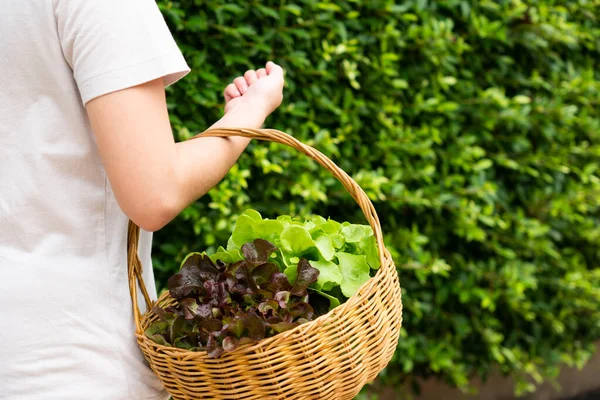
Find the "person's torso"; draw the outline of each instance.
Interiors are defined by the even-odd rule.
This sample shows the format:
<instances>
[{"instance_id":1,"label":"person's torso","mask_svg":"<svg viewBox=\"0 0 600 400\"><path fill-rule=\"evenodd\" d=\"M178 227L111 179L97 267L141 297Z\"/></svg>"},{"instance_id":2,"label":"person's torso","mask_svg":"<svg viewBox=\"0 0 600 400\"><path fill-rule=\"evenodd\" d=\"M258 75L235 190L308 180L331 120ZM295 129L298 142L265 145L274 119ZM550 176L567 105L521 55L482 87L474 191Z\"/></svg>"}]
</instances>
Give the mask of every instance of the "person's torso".
<instances>
[{"instance_id":1,"label":"person's torso","mask_svg":"<svg viewBox=\"0 0 600 400\"><path fill-rule=\"evenodd\" d=\"M127 217L122 213L111 191L72 72L63 55L52 10L52 0L4 1L0 18L0 273L3 278L0 299L3 308L0 320L0 398L21 399L164 399L165 395L160 384L145 364L135 342L126 268ZM140 252L149 289L153 288L150 259L150 234L143 232Z\"/></svg>"}]
</instances>

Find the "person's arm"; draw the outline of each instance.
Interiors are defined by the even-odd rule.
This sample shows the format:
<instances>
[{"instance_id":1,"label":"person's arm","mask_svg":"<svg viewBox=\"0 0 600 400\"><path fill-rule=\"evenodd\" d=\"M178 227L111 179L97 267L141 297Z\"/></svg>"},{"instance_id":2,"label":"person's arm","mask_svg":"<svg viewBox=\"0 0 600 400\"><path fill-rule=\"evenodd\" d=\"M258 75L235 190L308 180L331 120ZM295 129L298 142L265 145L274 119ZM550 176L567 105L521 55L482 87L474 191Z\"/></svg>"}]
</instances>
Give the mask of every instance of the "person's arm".
<instances>
[{"instance_id":1,"label":"person's arm","mask_svg":"<svg viewBox=\"0 0 600 400\"><path fill-rule=\"evenodd\" d=\"M156 231L165 225L180 213L182 209L203 195L223 178L248 144L249 140L244 138L199 138L175 144L169 121L163 81L159 79L150 82L95 98L86 105L99 150L112 188L120 207L131 220L145 230ZM267 116L282 102L283 72L279 66L269 62L266 70L248 71L243 78L238 78L225 90L226 114L213 127L235 127L258 128L263 124Z\"/></svg>"}]
</instances>

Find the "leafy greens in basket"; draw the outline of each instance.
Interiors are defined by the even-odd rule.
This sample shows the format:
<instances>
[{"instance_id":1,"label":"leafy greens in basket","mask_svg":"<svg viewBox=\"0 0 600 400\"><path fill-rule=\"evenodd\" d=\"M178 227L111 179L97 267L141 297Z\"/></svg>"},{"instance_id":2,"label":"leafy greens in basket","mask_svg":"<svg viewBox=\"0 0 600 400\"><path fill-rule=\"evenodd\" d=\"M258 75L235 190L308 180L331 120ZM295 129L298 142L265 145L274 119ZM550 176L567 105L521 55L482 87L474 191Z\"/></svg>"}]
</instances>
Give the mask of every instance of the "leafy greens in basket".
<instances>
[{"instance_id":1,"label":"leafy greens in basket","mask_svg":"<svg viewBox=\"0 0 600 400\"><path fill-rule=\"evenodd\" d=\"M193 350L204 350L212 357L217 357L225 351L234 350L237 346L275 335L324 314L347 300L368 280L380 265L376 241L370 226L338 222L318 216L305 220L284 216L273 219L264 219L257 211L250 209L239 216L226 248L221 247L209 257L206 253L191 253L184 259L180 272L169 279L168 286L172 298L176 300L176 305L164 308L154 307L154 312L161 318L147 329L145 334L157 343Z\"/></svg>"},{"instance_id":2,"label":"leafy greens in basket","mask_svg":"<svg viewBox=\"0 0 600 400\"><path fill-rule=\"evenodd\" d=\"M259 238L241 247L244 259L228 263L221 261L213 262L206 254L194 253L186 258L179 273L169 278L168 285L171 297L176 300L176 305L164 308L154 307L153 311L161 318L144 331L146 335L157 343L192 350L205 350L210 357L217 357L225 351L231 351L241 344L254 342L287 330L314 318L315 313L308 301L307 287L317 280L319 273L305 258L298 262L298 275L293 286L285 275L280 272L277 265L269 261L270 255L277 249L270 243Z\"/></svg>"},{"instance_id":3,"label":"leafy greens in basket","mask_svg":"<svg viewBox=\"0 0 600 400\"><path fill-rule=\"evenodd\" d=\"M278 247L274 261L280 266L280 270L288 276L291 282L295 281L297 274L297 265L300 258L305 258L320 272L318 280L309 288L328 300L330 309L344 302L356 292L360 286L369 279L380 265L377 246L371 227L367 225L351 224L347 222L340 223L320 216L314 216L306 221L286 215L273 219L263 219L260 213L255 210L249 209L239 216L231 236L228 241L227 249L219 248L215 254L211 255L211 259L216 260L236 261L242 259L241 248L243 244L258 238L269 241Z\"/></svg>"}]
</instances>

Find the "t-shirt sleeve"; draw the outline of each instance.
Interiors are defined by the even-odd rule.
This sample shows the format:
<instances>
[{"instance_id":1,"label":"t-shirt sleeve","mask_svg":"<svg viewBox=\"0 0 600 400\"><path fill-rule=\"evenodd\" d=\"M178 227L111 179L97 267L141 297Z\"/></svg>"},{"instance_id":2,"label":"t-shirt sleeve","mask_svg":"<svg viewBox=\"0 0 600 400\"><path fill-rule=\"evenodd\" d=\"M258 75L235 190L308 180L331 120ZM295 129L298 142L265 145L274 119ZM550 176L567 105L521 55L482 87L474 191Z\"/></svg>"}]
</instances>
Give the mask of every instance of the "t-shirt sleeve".
<instances>
[{"instance_id":1,"label":"t-shirt sleeve","mask_svg":"<svg viewBox=\"0 0 600 400\"><path fill-rule=\"evenodd\" d=\"M154 0L54 0L54 10L60 41L65 58L72 70L84 104L99 96L161 78L166 86L172 84L187 74L190 70L182 54L174 40L158 7Z\"/></svg>"}]
</instances>

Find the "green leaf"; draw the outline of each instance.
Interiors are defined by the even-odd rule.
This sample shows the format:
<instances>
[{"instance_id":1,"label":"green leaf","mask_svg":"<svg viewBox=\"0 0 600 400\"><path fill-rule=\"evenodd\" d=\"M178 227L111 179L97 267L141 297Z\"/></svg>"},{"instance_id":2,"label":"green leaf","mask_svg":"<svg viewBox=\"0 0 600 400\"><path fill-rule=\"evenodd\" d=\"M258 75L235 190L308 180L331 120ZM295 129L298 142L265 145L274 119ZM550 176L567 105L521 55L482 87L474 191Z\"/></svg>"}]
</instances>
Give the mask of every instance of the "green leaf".
<instances>
[{"instance_id":1,"label":"green leaf","mask_svg":"<svg viewBox=\"0 0 600 400\"><path fill-rule=\"evenodd\" d=\"M262 15L268 16L276 20L280 19L279 15L274 9L264 6L260 5L256 5L257 11L258 9Z\"/></svg>"},{"instance_id":2,"label":"green leaf","mask_svg":"<svg viewBox=\"0 0 600 400\"><path fill-rule=\"evenodd\" d=\"M364 228L358 225L349 225L345 226L341 229L341 233L344 237L346 242L351 243L355 243L360 241L364 237L365 233Z\"/></svg>"},{"instance_id":3,"label":"green leaf","mask_svg":"<svg viewBox=\"0 0 600 400\"><path fill-rule=\"evenodd\" d=\"M179 316L170 324L169 329L169 337L171 343L174 343L179 339L183 338L187 333L188 329L187 321L183 316Z\"/></svg>"},{"instance_id":4,"label":"green leaf","mask_svg":"<svg viewBox=\"0 0 600 400\"><path fill-rule=\"evenodd\" d=\"M220 247L215 253L210 256L210 259L214 262L220 260L225 263L229 264L243 259L243 255L238 248L233 248L230 250L225 250L224 248Z\"/></svg>"},{"instance_id":5,"label":"green leaf","mask_svg":"<svg viewBox=\"0 0 600 400\"><path fill-rule=\"evenodd\" d=\"M310 219L310 221L316 226L314 227L318 227L327 223L327 220L323 217L319 215L313 215Z\"/></svg>"},{"instance_id":6,"label":"green leaf","mask_svg":"<svg viewBox=\"0 0 600 400\"><path fill-rule=\"evenodd\" d=\"M521 104L527 104L531 103L531 98L527 96L523 95L518 95L513 98L513 99L516 103Z\"/></svg>"},{"instance_id":7,"label":"green leaf","mask_svg":"<svg viewBox=\"0 0 600 400\"><path fill-rule=\"evenodd\" d=\"M187 19L186 24L186 28L191 31L193 32L206 31L208 27L208 23L207 18L196 15L194 15Z\"/></svg>"},{"instance_id":8,"label":"green leaf","mask_svg":"<svg viewBox=\"0 0 600 400\"><path fill-rule=\"evenodd\" d=\"M294 284L297 278L297 263L294 263L285 269L284 272L288 279L291 284Z\"/></svg>"},{"instance_id":9,"label":"green leaf","mask_svg":"<svg viewBox=\"0 0 600 400\"><path fill-rule=\"evenodd\" d=\"M331 239L335 249L339 249L343 247L344 246L346 242L344 236L341 236L343 235L336 233L334 233L329 235L330 239Z\"/></svg>"},{"instance_id":10,"label":"green leaf","mask_svg":"<svg viewBox=\"0 0 600 400\"><path fill-rule=\"evenodd\" d=\"M155 335L151 335L147 333L145 335L155 342L160 345L166 346L170 346L170 345L165 339L162 335L157 334Z\"/></svg>"},{"instance_id":11,"label":"green leaf","mask_svg":"<svg viewBox=\"0 0 600 400\"><path fill-rule=\"evenodd\" d=\"M301 16L302 12L302 7L299 6L295 4L288 4L283 7L283 9L296 16Z\"/></svg>"},{"instance_id":12,"label":"green leaf","mask_svg":"<svg viewBox=\"0 0 600 400\"><path fill-rule=\"evenodd\" d=\"M239 216L236 222L236 224L231 237L233 244L240 249L242 245L246 243L251 242L258 237L254 230L253 226L256 220L256 219L249 215L248 210L246 213ZM227 249L230 249L229 245Z\"/></svg>"},{"instance_id":13,"label":"green leaf","mask_svg":"<svg viewBox=\"0 0 600 400\"><path fill-rule=\"evenodd\" d=\"M336 254L339 261L339 265L342 276L341 289L343 294L347 297L353 296L360 287L363 284L370 279L369 273L370 269L367 263L365 255L357 255L340 252Z\"/></svg>"},{"instance_id":14,"label":"green leaf","mask_svg":"<svg viewBox=\"0 0 600 400\"><path fill-rule=\"evenodd\" d=\"M331 290L332 287L340 285L342 281L342 275L340 271L340 267L332 261L318 260L320 261L311 261L310 264L314 267L319 270L320 273L316 282L316 288L320 290Z\"/></svg>"},{"instance_id":15,"label":"green leaf","mask_svg":"<svg viewBox=\"0 0 600 400\"><path fill-rule=\"evenodd\" d=\"M380 262L377 244L375 237L372 235L363 237L358 244L358 246L361 251L361 253L366 255L367 264L373 269L379 268Z\"/></svg>"},{"instance_id":16,"label":"green leaf","mask_svg":"<svg viewBox=\"0 0 600 400\"><path fill-rule=\"evenodd\" d=\"M315 243L307 229L302 226L294 225L290 225L283 230L280 240L283 247L288 251L293 253L298 256L302 255L306 251L316 246Z\"/></svg>"},{"instance_id":17,"label":"green leaf","mask_svg":"<svg viewBox=\"0 0 600 400\"><path fill-rule=\"evenodd\" d=\"M159 344L166 346L170 345L165 339L164 335L167 334L170 324L170 323L162 321L156 321L149 326L145 331L144 334L152 340Z\"/></svg>"},{"instance_id":18,"label":"green leaf","mask_svg":"<svg viewBox=\"0 0 600 400\"><path fill-rule=\"evenodd\" d=\"M335 234L339 232L341 228L341 224L339 222L329 219L326 223L318 225L323 231L324 232L330 234Z\"/></svg>"},{"instance_id":19,"label":"green leaf","mask_svg":"<svg viewBox=\"0 0 600 400\"><path fill-rule=\"evenodd\" d=\"M483 159L479 161L473 166L473 170L477 171L484 170L490 168L493 164L493 162L489 159Z\"/></svg>"},{"instance_id":20,"label":"green leaf","mask_svg":"<svg viewBox=\"0 0 600 400\"><path fill-rule=\"evenodd\" d=\"M260 238L274 242L278 241L282 232L283 232L285 225L281 221L275 220L261 220L256 223L254 230Z\"/></svg>"},{"instance_id":21,"label":"green leaf","mask_svg":"<svg viewBox=\"0 0 600 400\"><path fill-rule=\"evenodd\" d=\"M239 216L246 216L250 218L258 221L262 220L262 218L261 214L257 211L253 209L247 209Z\"/></svg>"},{"instance_id":22,"label":"green leaf","mask_svg":"<svg viewBox=\"0 0 600 400\"><path fill-rule=\"evenodd\" d=\"M456 84L457 83L457 79L455 77L451 76L445 76L440 79L440 81L446 85L451 86Z\"/></svg>"},{"instance_id":23,"label":"green leaf","mask_svg":"<svg viewBox=\"0 0 600 400\"><path fill-rule=\"evenodd\" d=\"M332 239L328 236L324 235L321 235L316 238L314 242L320 253L326 261L332 260L335 254L335 250Z\"/></svg>"},{"instance_id":24,"label":"green leaf","mask_svg":"<svg viewBox=\"0 0 600 400\"><path fill-rule=\"evenodd\" d=\"M240 339L243 335L245 326L240 316L234 316L233 318L228 320L224 326L223 329L225 329L232 335L236 338Z\"/></svg>"}]
</instances>

